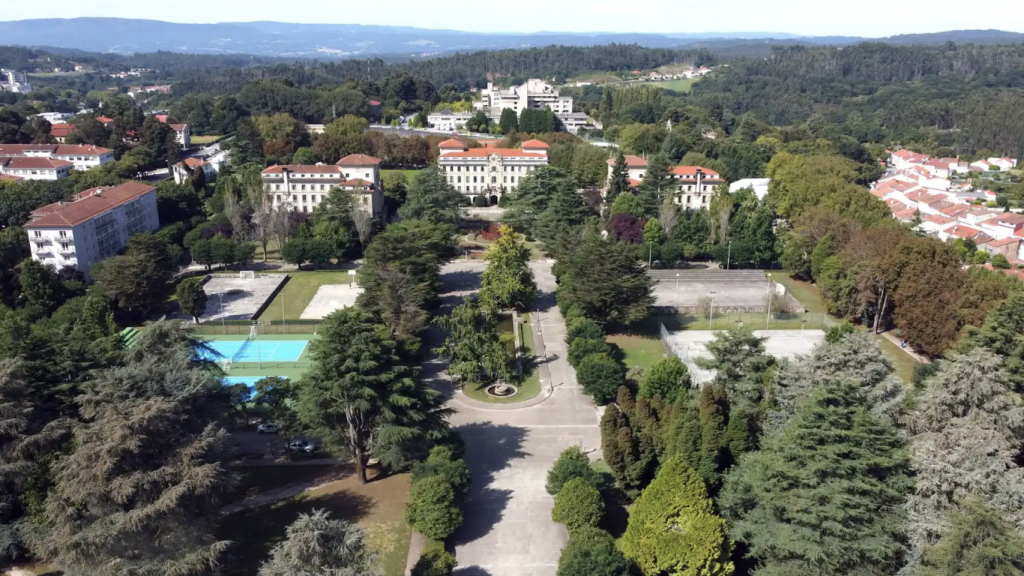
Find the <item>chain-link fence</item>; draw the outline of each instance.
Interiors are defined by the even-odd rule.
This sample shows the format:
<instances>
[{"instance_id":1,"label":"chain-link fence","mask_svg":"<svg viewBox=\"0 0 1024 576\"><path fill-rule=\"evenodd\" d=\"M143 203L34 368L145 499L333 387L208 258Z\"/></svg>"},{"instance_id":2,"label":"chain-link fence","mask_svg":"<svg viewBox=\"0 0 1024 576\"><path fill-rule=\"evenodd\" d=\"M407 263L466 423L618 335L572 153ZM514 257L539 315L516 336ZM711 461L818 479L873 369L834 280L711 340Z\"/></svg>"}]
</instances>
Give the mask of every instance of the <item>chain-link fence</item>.
<instances>
[{"instance_id":1,"label":"chain-link fence","mask_svg":"<svg viewBox=\"0 0 1024 576\"><path fill-rule=\"evenodd\" d=\"M256 321L258 335L312 334L318 333L322 320L287 320L285 321ZM202 335L249 335L254 321L244 321L232 320L230 321L210 321L206 323L194 326L196 333Z\"/></svg>"},{"instance_id":2,"label":"chain-link fence","mask_svg":"<svg viewBox=\"0 0 1024 576\"><path fill-rule=\"evenodd\" d=\"M704 315L690 314L677 315L668 322L673 330L724 330L741 325L748 326L754 330L772 330L827 329L835 324L835 320L824 313L773 313L769 315L764 312L728 312L720 314L715 313L709 317Z\"/></svg>"}]
</instances>

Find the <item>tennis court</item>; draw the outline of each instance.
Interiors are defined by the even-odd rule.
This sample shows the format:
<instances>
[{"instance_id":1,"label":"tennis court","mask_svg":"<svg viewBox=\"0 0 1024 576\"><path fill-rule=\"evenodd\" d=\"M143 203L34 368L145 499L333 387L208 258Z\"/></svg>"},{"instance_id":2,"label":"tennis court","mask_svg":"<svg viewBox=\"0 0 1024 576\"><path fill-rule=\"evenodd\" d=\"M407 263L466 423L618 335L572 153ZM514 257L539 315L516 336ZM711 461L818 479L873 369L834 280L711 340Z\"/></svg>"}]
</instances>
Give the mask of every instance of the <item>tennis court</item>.
<instances>
[{"instance_id":1,"label":"tennis court","mask_svg":"<svg viewBox=\"0 0 1024 576\"><path fill-rule=\"evenodd\" d=\"M304 340L287 340L289 341L247 339L243 341L216 340L205 343L215 352L214 360L225 360L230 359L233 363L258 362L297 362L306 348L308 341Z\"/></svg>"},{"instance_id":2,"label":"tennis court","mask_svg":"<svg viewBox=\"0 0 1024 576\"><path fill-rule=\"evenodd\" d=\"M256 382L267 377L268 376L234 376L236 377L227 376L222 378L224 385L229 386L237 384L245 384L248 388L253 389Z\"/></svg>"}]
</instances>

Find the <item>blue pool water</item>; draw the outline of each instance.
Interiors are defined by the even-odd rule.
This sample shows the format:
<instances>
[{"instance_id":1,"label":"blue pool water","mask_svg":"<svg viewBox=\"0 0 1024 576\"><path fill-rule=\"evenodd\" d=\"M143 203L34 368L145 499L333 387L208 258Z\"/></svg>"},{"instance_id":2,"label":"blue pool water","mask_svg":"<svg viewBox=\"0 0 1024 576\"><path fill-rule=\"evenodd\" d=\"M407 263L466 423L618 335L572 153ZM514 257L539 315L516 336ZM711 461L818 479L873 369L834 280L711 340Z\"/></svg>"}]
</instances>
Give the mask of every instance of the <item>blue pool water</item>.
<instances>
[{"instance_id":1,"label":"blue pool water","mask_svg":"<svg viewBox=\"0 0 1024 576\"><path fill-rule=\"evenodd\" d=\"M206 343L216 354L211 360L224 360L229 359L236 363L241 362L293 362L298 361L308 343L304 340L277 341L273 340L247 340L245 341L210 341Z\"/></svg>"}]
</instances>

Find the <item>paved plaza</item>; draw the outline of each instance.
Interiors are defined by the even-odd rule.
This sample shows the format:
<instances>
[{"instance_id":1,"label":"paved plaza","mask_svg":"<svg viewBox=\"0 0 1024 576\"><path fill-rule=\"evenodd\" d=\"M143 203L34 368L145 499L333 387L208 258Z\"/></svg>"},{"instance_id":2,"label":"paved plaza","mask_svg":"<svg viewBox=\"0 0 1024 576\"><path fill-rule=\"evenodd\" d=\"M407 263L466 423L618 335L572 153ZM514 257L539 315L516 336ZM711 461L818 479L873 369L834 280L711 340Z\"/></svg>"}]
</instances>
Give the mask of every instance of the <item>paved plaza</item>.
<instances>
[{"instance_id":1,"label":"paved plaza","mask_svg":"<svg viewBox=\"0 0 1024 576\"><path fill-rule=\"evenodd\" d=\"M824 341L825 331L817 329L795 330L754 330L754 336L767 338L765 345L766 352L778 358L794 359L798 356L808 355L817 344ZM702 384L714 378L714 372L700 368L695 364L695 359L709 356L705 345L714 339L716 331L702 330L686 330L668 333L668 347L688 365L694 384Z\"/></svg>"},{"instance_id":2,"label":"paved plaza","mask_svg":"<svg viewBox=\"0 0 1024 576\"><path fill-rule=\"evenodd\" d=\"M271 274L263 275L257 274L255 278L240 278L236 275L214 275L202 286L208 297L206 312L201 318L202 322L208 322L212 320L248 320L253 318L260 309L271 297L287 276L283 274Z\"/></svg>"},{"instance_id":3,"label":"paved plaza","mask_svg":"<svg viewBox=\"0 0 1024 576\"><path fill-rule=\"evenodd\" d=\"M333 284L320 286L312 299L299 317L304 320L314 320L321 319L336 310L353 306L358 296L364 289L354 284Z\"/></svg>"},{"instance_id":4,"label":"paved plaza","mask_svg":"<svg viewBox=\"0 0 1024 576\"><path fill-rule=\"evenodd\" d=\"M547 472L560 452L571 445L581 445L594 460L601 456L598 410L576 383L574 371L567 361L564 320L554 301L555 284L550 262L530 262L540 293L533 314L537 325L535 347L541 358L542 396L550 383L554 387L549 398L530 407L510 409L514 404L485 408L465 402L459 394L452 394L441 362L435 360L425 365L425 375L450 395L449 405L457 410L451 420L467 443L466 461L472 473L473 487L463 506L465 518L463 525L452 538L459 566L455 573L464 576L555 576L561 548L569 541L565 526L551 521L552 498L544 489ZM442 271L444 307L458 304L463 296L479 289L479 277L487 263L472 261L449 263Z\"/></svg>"}]
</instances>

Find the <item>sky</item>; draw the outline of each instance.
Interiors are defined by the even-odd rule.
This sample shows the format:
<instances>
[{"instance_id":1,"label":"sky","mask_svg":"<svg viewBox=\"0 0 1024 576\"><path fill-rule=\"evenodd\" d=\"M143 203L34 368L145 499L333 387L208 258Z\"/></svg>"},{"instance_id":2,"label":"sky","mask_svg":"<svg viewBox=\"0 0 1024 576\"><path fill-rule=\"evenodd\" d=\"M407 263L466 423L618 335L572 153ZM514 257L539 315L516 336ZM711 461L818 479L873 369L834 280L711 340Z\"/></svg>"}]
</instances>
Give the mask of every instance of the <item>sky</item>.
<instances>
[{"instance_id":1,"label":"sky","mask_svg":"<svg viewBox=\"0 0 1024 576\"><path fill-rule=\"evenodd\" d=\"M1024 9L967 9L962 0L774 0L643 0L637 3L620 0L517 0L489 15L486 8L499 3L427 2L420 0L387 0L383 3L346 0L178 0L170 3L151 0L48 0L38 3L17 0L0 0L0 21L40 18L109 17L148 19L188 23L207 23L261 20L304 23L370 24L486 32L535 32L539 31L668 33L673 32L775 32L817 36L836 35L881 37L898 34L993 28L1024 33Z\"/></svg>"}]
</instances>

